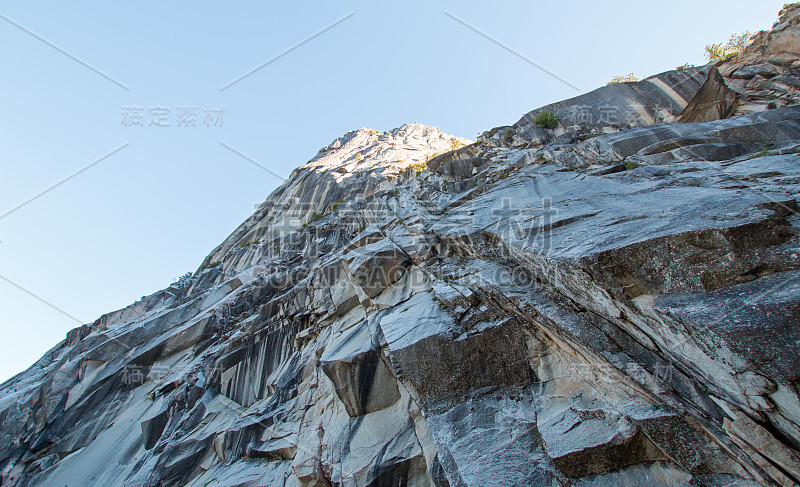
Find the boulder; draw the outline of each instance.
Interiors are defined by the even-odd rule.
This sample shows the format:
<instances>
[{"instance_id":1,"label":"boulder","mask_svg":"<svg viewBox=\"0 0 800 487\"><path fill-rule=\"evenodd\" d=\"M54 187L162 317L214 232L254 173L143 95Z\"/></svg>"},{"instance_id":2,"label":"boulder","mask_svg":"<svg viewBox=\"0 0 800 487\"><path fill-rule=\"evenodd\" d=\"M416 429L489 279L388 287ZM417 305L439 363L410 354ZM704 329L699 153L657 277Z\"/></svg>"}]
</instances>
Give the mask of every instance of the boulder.
<instances>
[{"instance_id":1,"label":"boulder","mask_svg":"<svg viewBox=\"0 0 800 487\"><path fill-rule=\"evenodd\" d=\"M696 122L708 122L727 118L736 110L738 99L736 93L727 86L724 79L716 68L712 68L706 81L680 114L674 121L683 123Z\"/></svg>"}]
</instances>

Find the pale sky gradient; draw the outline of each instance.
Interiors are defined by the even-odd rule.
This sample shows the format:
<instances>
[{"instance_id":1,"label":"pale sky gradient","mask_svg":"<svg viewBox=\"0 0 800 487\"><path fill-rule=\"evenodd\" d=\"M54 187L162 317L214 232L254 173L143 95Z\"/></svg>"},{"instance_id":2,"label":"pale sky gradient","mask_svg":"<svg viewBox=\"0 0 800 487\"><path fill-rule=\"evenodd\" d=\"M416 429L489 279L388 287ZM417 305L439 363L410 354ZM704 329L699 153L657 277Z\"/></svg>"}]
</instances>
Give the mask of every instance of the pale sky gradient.
<instances>
[{"instance_id":1,"label":"pale sky gradient","mask_svg":"<svg viewBox=\"0 0 800 487\"><path fill-rule=\"evenodd\" d=\"M385 130L413 121L440 127L443 131L470 138L494 126L511 124L531 109L601 87L614 75L633 73L643 78L687 63L704 64L703 46L726 40L731 33L767 29L776 18L783 1L758 0L642 2L544 1L262 2L3 2L0 6L0 168L0 216L127 142L126 147L0 220L0 382L27 368L78 323L11 284L9 280L85 323L168 285L179 275L194 269L281 181L220 145L221 140L285 177L340 134L365 126ZM446 10L580 88L580 93L445 15ZM223 91L219 88L352 12L352 16ZM145 127L123 126L123 107L142 106ZM196 126L177 127L178 106L196 106ZM224 108L221 126L204 126L205 107ZM150 126L150 107L168 108L167 127ZM114 79L115 83L37 38L30 31Z\"/></svg>"}]
</instances>

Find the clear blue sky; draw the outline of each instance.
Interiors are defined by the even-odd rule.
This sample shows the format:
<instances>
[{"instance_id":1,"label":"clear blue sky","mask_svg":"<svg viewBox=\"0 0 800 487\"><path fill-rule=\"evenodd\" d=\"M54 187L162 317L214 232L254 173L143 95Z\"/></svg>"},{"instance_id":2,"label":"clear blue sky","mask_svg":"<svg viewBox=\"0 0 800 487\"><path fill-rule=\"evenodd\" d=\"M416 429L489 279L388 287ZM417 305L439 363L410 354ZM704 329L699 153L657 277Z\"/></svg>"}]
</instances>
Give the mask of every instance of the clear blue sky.
<instances>
[{"instance_id":1,"label":"clear blue sky","mask_svg":"<svg viewBox=\"0 0 800 487\"><path fill-rule=\"evenodd\" d=\"M631 73L646 77L687 62L703 65L703 47L737 32L770 28L783 1L562 2L428 2L409 0L402 2L148 2L3 2L0 8L0 64L0 215L127 142L123 149L0 220L0 381L26 368L79 324L5 281L12 281L85 323L170 284L177 276L194 269L281 181L222 146L220 140L285 176L340 134L363 126L386 130L413 121L440 127L443 131L470 138L490 127L511 124L530 109L580 93L444 15L448 11L581 88L584 93L602 85L615 75ZM353 16L225 90L219 88L353 11ZM10 23L14 21L126 86L127 90ZM123 107L141 106L144 127L123 125ZM177 126L180 106L195 106L195 126ZM150 125L150 107L169 108L165 127ZM224 108L221 123L204 125L206 108Z\"/></svg>"}]
</instances>

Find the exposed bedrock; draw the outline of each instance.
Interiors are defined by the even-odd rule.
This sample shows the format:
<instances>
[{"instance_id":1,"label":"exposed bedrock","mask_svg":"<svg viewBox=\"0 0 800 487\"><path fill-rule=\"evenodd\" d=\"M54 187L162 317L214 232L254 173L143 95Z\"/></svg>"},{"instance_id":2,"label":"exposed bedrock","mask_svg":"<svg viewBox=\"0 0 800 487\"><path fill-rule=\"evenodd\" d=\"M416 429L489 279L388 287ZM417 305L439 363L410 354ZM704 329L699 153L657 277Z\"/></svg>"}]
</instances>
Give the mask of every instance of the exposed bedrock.
<instances>
[{"instance_id":1,"label":"exposed bedrock","mask_svg":"<svg viewBox=\"0 0 800 487\"><path fill-rule=\"evenodd\" d=\"M800 81L795 46L800 8L794 7L753 47L726 63L665 73L639 83L614 85L532 112L514 125L490 130L475 143L412 123L385 133L363 128L338 138L301 167L205 259L193 276L71 332L33 366L0 386L0 486L292 486L297 487L748 486L800 484L800 117L795 101ZM562 124L553 130L535 126L532 119L542 111L554 111Z\"/></svg>"}]
</instances>

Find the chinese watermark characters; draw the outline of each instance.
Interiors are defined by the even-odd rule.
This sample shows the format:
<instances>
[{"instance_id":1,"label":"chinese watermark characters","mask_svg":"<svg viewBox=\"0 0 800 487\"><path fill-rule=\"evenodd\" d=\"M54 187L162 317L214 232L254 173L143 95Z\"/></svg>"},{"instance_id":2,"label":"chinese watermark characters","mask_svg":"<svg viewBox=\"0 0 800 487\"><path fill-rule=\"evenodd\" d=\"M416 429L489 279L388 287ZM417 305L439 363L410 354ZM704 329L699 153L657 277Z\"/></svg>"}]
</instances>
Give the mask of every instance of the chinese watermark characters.
<instances>
[{"instance_id":1,"label":"chinese watermark characters","mask_svg":"<svg viewBox=\"0 0 800 487\"><path fill-rule=\"evenodd\" d=\"M222 127L224 122L225 106L213 107L207 105L203 110L193 105L180 105L173 107L157 105L146 107L135 105L124 105L121 111L121 126L126 127L156 127L160 128L177 127L181 128L196 127L200 124L206 127Z\"/></svg>"}]
</instances>

